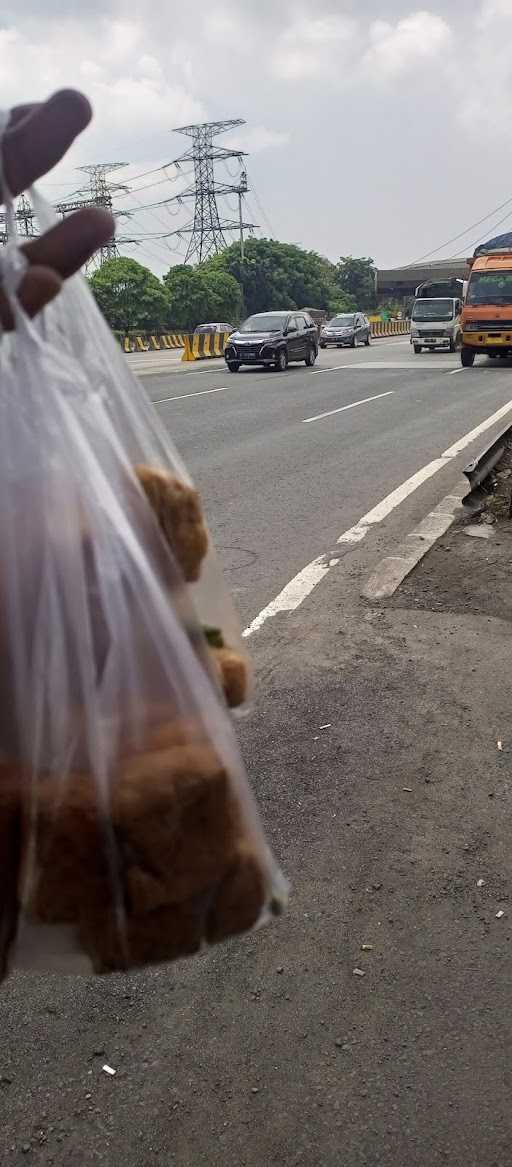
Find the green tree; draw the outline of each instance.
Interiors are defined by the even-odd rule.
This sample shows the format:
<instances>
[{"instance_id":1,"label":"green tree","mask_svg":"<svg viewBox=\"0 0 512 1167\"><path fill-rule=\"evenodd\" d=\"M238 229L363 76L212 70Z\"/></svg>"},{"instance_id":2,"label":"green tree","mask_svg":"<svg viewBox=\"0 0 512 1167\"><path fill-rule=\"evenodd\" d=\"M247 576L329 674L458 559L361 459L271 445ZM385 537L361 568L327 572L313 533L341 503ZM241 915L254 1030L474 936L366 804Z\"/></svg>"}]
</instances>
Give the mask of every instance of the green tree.
<instances>
[{"instance_id":1,"label":"green tree","mask_svg":"<svg viewBox=\"0 0 512 1167\"><path fill-rule=\"evenodd\" d=\"M333 316L340 313L346 313L355 312L358 307L355 297L340 292L335 294L328 307L329 314Z\"/></svg>"},{"instance_id":2,"label":"green tree","mask_svg":"<svg viewBox=\"0 0 512 1167\"><path fill-rule=\"evenodd\" d=\"M98 304L111 327L115 329L128 331L137 329L158 332L167 330L169 323L169 296L161 281L148 269L134 260L123 257L107 260L92 276L89 282Z\"/></svg>"},{"instance_id":3,"label":"green tree","mask_svg":"<svg viewBox=\"0 0 512 1167\"><path fill-rule=\"evenodd\" d=\"M273 309L291 309L303 307L323 308L327 311L336 310L338 302L342 301L343 295L336 283L336 270L333 264L315 252L305 250L293 244L287 244L267 239L248 239L245 249L245 261L241 263L239 243L234 243L204 264L201 270L211 272L226 272L236 279L242 289L246 314Z\"/></svg>"},{"instance_id":4,"label":"green tree","mask_svg":"<svg viewBox=\"0 0 512 1167\"><path fill-rule=\"evenodd\" d=\"M376 304L376 294L375 271L373 259L365 257L357 258L351 256L341 257L336 269L336 281L339 291L343 294L353 297L357 310L372 310Z\"/></svg>"},{"instance_id":5,"label":"green tree","mask_svg":"<svg viewBox=\"0 0 512 1167\"><path fill-rule=\"evenodd\" d=\"M242 306L242 294L240 286L233 276L221 270L210 270L204 265L195 267L187 265L175 265L164 276L164 281L169 297L172 322L177 329L192 330L197 324L212 321L234 323L240 318Z\"/></svg>"}]
</instances>

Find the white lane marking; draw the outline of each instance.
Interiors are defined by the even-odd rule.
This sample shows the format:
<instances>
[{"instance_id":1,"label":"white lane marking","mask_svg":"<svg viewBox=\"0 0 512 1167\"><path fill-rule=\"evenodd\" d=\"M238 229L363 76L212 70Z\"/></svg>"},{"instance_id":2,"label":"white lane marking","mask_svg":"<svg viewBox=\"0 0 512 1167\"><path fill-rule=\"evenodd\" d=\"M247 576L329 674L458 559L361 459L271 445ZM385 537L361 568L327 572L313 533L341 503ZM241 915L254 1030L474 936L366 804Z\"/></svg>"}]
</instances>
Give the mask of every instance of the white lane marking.
<instances>
[{"instance_id":1,"label":"white lane marking","mask_svg":"<svg viewBox=\"0 0 512 1167\"><path fill-rule=\"evenodd\" d=\"M247 638L259 629L270 617L275 615L279 612L292 611L299 607L305 599L330 570L329 566L325 562L325 556L320 556L307 565L303 570L294 577L271 603L265 608L260 613L242 633L243 637Z\"/></svg>"},{"instance_id":2,"label":"white lane marking","mask_svg":"<svg viewBox=\"0 0 512 1167\"><path fill-rule=\"evenodd\" d=\"M464 495L467 491L467 482L461 481L454 494L445 497L408 536L394 556L384 557L370 577L362 593L365 598L374 601L388 598L394 594L400 585L440 537L445 534L454 521Z\"/></svg>"},{"instance_id":3,"label":"white lane marking","mask_svg":"<svg viewBox=\"0 0 512 1167\"><path fill-rule=\"evenodd\" d=\"M365 404L394 394L394 391L388 391L383 393L363 399L357 401L341 407L316 415L303 419L303 424L311 423L344 411L352 409Z\"/></svg>"},{"instance_id":4,"label":"white lane marking","mask_svg":"<svg viewBox=\"0 0 512 1167\"><path fill-rule=\"evenodd\" d=\"M512 410L512 399L461 438L444 452L441 456L427 464L383 499L354 525L340 536L336 542L350 544L357 543L365 538L371 526L382 521L394 509L424 482L445 466L478 436L486 431ZM281 611L289 611L297 609L329 571L330 567L324 555L316 558L292 579L273 601L260 612L244 631L242 635L247 638L260 628L272 616Z\"/></svg>"},{"instance_id":5,"label":"white lane marking","mask_svg":"<svg viewBox=\"0 0 512 1167\"><path fill-rule=\"evenodd\" d=\"M155 400L151 403L155 405L173 401L178 401L190 398L199 397L205 395L227 391L227 387L216 388L177 396L173 396Z\"/></svg>"},{"instance_id":6,"label":"white lane marking","mask_svg":"<svg viewBox=\"0 0 512 1167\"><path fill-rule=\"evenodd\" d=\"M344 543L359 542L367 533L369 527L382 521L413 492L445 465L445 458L441 456L423 467L393 491L359 520L357 524L339 537L338 543Z\"/></svg>"},{"instance_id":7,"label":"white lane marking","mask_svg":"<svg viewBox=\"0 0 512 1167\"><path fill-rule=\"evenodd\" d=\"M509 401L492 415L469 432L447 449L442 456L444 459L451 459L455 457L477 437L488 429L508 413L512 407L512 401Z\"/></svg>"},{"instance_id":8,"label":"white lane marking","mask_svg":"<svg viewBox=\"0 0 512 1167\"><path fill-rule=\"evenodd\" d=\"M345 364L337 366L332 366L314 370L313 375L319 375L331 372L357 367L357 362L353 362L350 364Z\"/></svg>"},{"instance_id":9,"label":"white lane marking","mask_svg":"<svg viewBox=\"0 0 512 1167\"><path fill-rule=\"evenodd\" d=\"M462 366L461 366L454 369L453 369L448 373L445 375L455 375L466 371L464 367Z\"/></svg>"},{"instance_id":10,"label":"white lane marking","mask_svg":"<svg viewBox=\"0 0 512 1167\"><path fill-rule=\"evenodd\" d=\"M159 366L157 368L144 370L140 369L134 370L136 377L151 376L158 376L162 377L174 374L187 376L202 375L207 374L212 375L225 375L225 366L218 368L207 368L196 370L187 370L179 368L174 369L169 367Z\"/></svg>"}]
</instances>

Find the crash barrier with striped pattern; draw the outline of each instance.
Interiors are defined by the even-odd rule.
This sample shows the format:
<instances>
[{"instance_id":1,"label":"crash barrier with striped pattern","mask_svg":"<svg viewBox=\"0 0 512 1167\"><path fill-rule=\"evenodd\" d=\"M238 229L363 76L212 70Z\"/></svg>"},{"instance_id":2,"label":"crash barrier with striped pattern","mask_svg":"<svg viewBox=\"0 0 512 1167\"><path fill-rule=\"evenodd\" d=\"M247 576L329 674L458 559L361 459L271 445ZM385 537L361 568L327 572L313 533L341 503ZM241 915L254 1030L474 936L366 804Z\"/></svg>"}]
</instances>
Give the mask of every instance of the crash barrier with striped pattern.
<instances>
[{"instance_id":1,"label":"crash barrier with striped pattern","mask_svg":"<svg viewBox=\"0 0 512 1167\"><path fill-rule=\"evenodd\" d=\"M156 335L142 332L136 333L124 333L116 332L116 336L120 343L125 353L152 351L159 351L172 349L183 348L185 343L185 335L180 333L172 333Z\"/></svg>"},{"instance_id":2,"label":"crash barrier with striped pattern","mask_svg":"<svg viewBox=\"0 0 512 1167\"><path fill-rule=\"evenodd\" d=\"M399 334L408 334L410 330L410 324L409 320L384 321L374 321L370 321L372 336L387 336Z\"/></svg>"},{"instance_id":3,"label":"crash barrier with striped pattern","mask_svg":"<svg viewBox=\"0 0 512 1167\"><path fill-rule=\"evenodd\" d=\"M198 333L184 337L184 350L181 361L194 361L200 359L219 357L223 355L229 335L229 333Z\"/></svg>"}]
</instances>

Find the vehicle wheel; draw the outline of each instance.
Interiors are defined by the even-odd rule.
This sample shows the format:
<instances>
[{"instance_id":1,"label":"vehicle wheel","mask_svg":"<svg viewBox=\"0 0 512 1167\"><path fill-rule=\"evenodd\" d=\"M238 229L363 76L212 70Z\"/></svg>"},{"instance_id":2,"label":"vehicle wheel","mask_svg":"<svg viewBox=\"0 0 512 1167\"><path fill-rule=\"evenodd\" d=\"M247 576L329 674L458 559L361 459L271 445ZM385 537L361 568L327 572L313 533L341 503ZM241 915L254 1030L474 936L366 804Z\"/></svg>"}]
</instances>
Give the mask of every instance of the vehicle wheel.
<instances>
[{"instance_id":1,"label":"vehicle wheel","mask_svg":"<svg viewBox=\"0 0 512 1167\"><path fill-rule=\"evenodd\" d=\"M315 363L317 354L316 349L312 346L309 347L308 353L305 359L305 363L307 367L313 367Z\"/></svg>"},{"instance_id":2,"label":"vehicle wheel","mask_svg":"<svg viewBox=\"0 0 512 1167\"><path fill-rule=\"evenodd\" d=\"M365 341L365 344L367 347L370 346L371 342L371 336L369 332Z\"/></svg>"},{"instance_id":3,"label":"vehicle wheel","mask_svg":"<svg viewBox=\"0 0 512 1167\"><path fill-rule=\"evenodd\" d=\"M350 347L353 348L357 347L356 346L356 339L354 335L350 343Z\"/></svg>"},{"instance_id":4,"label":"vehicle wheel","mask_svg":"<svg viewBox=\"0 0 512 1167\"><path fill-rule=\"evenodd\" d=\"M287 368L288 364L288 356L287 352L285 348L281 348L278 353L277 358L275 363L275 367L276 371L284 372Z\"/></svg>"},{"instance_id":5,"label":"vehicle wheel","mask_svg":"<svg viewBox=\"0 0 512 1167\"><path fill-rule=\"evenodd\" d=\"M319 346L321 349L325 349L327 347L325 343L322 342L321 341Z\"/></svg>"},{"instance_id":6,"label":"vehicle wheel","mask_svg":"<svg viewBox=\"0 0 512 1167\"><path fill-rule=\"evenodd\" d=\"M469 348L463 346L461 350L461 363L463 367L472 367L474 363L475 353Z\"/></svg>"},{"instance_id":7,"label":"vehicle wheel","mask_svg":"<svg viewBox=\"0 0 512 1167\"><path fill-rule=\"evenodd\" d=\"M421 354L422 350L422 346L418 345L415 344L413 347L415 355L417 355Z\"/></svg>"},{"instance_id":8,"label":"vehicle wheel","mask_svg":"<svg viewBox=\"0 0 512 1167\"><path fill-rule=\"evenodd\" d=\"M240 365L238 362L234 361L228 361L227 364L228 370L232 373L238 373L239 369L240 369Z\"/></svg>"},{"instance_id":9,"label":"vehicle wheel","mask_svg":"<svg viewBox=\"0 0 512 1167\"><path fill-rule=\"evenodd\" d=\"M456 351L457 345L456 347L456 343L453 339L450 339L449 348L450 353L454 353Z\"/></svg>"}]
</instances>

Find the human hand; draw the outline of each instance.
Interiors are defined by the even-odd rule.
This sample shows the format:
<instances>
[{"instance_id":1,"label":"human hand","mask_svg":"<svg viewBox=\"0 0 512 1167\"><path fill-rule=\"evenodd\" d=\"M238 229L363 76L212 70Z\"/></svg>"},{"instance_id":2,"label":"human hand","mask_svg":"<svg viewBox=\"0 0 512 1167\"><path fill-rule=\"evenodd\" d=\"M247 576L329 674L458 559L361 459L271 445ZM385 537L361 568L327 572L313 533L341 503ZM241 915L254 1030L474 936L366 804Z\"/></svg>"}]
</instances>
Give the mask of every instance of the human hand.
<instances>
[{"instance_id":1,"label":"human hand","mask_svg":"<svg viewBox=\"0 0 512 1167\"><path fill-rule=\"evenodd\" d=\"M3 171L6 184L12 195L17 195L50 170L65 154L78 134L87 126L92 116L91 108L86 98L75 90L61 90L44 103L25 105L14 108L3 138ZM90 207L73 213L39 238L21 245L31 265L21 284L18 295L22 308L32 317L57 295L64 280L79 270L95 251L113 236L114 220L106 210ZM14 324L8 301L0 288L0 321L3 329L12 329Z\"/></svg>"}]
</instances>

